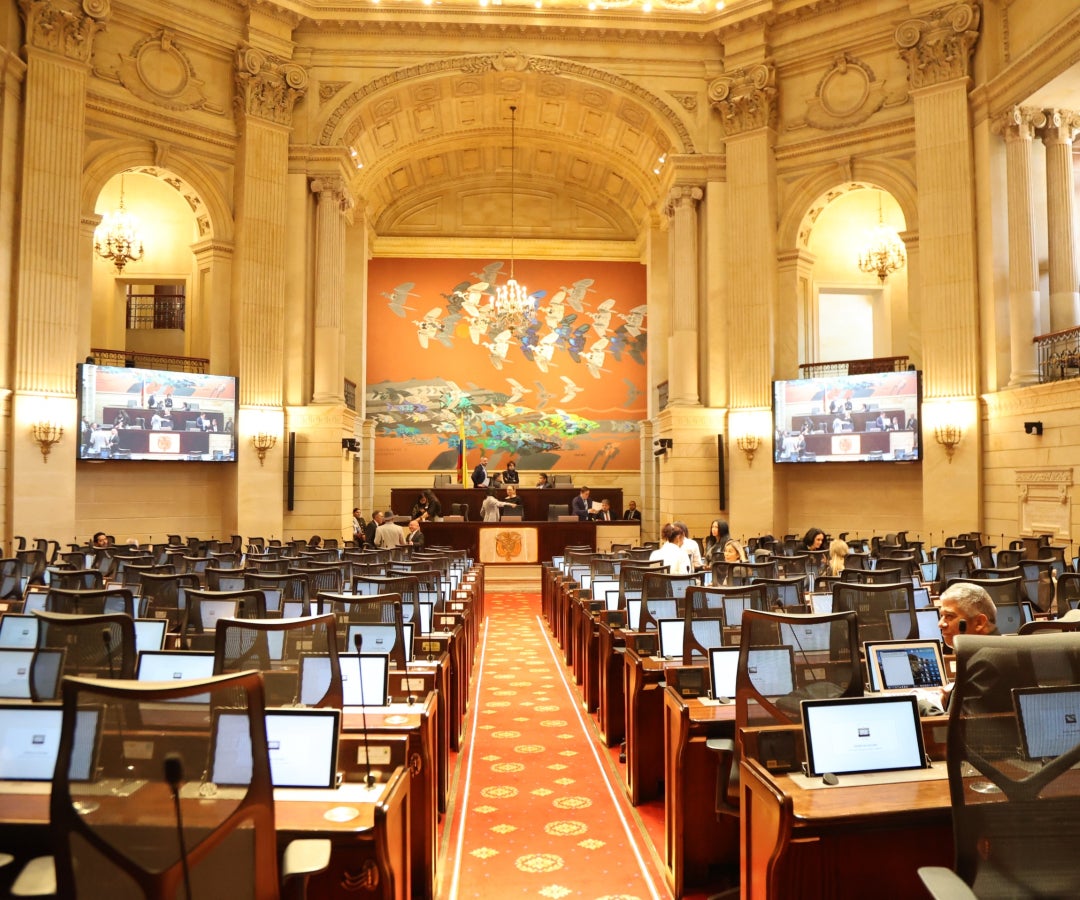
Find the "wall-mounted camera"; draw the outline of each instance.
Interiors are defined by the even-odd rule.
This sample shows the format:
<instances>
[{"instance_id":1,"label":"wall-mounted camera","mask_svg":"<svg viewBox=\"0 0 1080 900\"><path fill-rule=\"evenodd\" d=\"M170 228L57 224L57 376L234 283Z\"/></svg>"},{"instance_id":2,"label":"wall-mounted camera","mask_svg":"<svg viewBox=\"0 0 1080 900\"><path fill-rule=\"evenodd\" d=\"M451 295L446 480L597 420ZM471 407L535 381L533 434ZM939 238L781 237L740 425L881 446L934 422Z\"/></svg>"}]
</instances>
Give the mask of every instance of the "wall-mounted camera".
<instances>
[{"instance_id":1,"label":"wall-mounted camera","mask_svg":"<svg viewBox=\"0 0 1080 900\"><path fill-rule=\"evenodd\" d=\"M662 438L658 438L653 441L654 456L661 456L667 453L672 448L673 444L672 439Z\"/></svg>"},{"instance_id":2,"label":"wall-mounted camera","mask_svg":"<svg viewBox=\"0 0 1080 900\"><path fill-rule=\"evenodd\" d=\"M1026 434L1041 436L1043 435L1043 423L1040 421L1030 421L1024 423L1024 429Z\"/></svg>"}]
</instances>

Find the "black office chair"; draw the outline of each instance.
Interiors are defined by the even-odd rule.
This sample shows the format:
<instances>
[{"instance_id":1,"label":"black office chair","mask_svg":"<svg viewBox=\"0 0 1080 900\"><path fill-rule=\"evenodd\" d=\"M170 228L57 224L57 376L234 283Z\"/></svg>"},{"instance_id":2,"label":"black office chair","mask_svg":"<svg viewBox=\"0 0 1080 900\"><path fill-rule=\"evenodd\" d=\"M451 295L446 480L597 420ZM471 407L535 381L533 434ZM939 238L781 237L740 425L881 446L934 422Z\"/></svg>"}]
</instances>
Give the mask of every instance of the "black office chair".
<instances>
[{"instance_id":1,"label":"black office chair","mask_svg":"<svg viewBox=\"0 0 1080 900\"><path fill-rule=\"evenodd\" d=\"M329 602L333 614L344 630L351 625L388 625L394 627L394 641L388 652L390 664L400 670L406 670L406 655L402 598L399 593L363 596L323 594L319 598L320 607ZM381 652L366 640L361 648L366 652ZM346 652L353 652L353 646L346 646Z\"/></svg>"},{"instance_id":2,"label":"black office chair","mask_svg":"<svg viewBox=\"0 0 1080 900\"><path fill-rule=\"evenodd\" d=\"M664 572L646 570L643 575L642 586L642 604L639 622L639 631L658 628L657 620L661 618L673 618L682 617L683 601L689 588L702 585L703 579L702 574L675 574Z\"/></svg>"},{"instance_id":3,"label":"black office chair","mask_svg":"<svg viewBox=\"0 0 1080 900\"><path fill-rule=\"evenodd\" d=\"M1074 728L1060 727L1061 697L1071 697L1074 710L1080 677L1080 633L1034 635L1021 638L959 635L955 642L957 669L949 712L947 762L952 808L956 871L938 867L919 868L919 875L934 898L1060 898L1080 896L1080 868L1073 857L1075 823L1080 820L1080 784L1075 767L1080 761L1080 737Z\"/></svg>"},{"instance_id":4,"label":"black office chair","mask_svg":"<svg viewBox=\"0 0 1080 900\"><path fill-rule=\"evenodd\" d=\"M85 615L43 611L35 611L34 615L38 618L38 648L65 649L63 675L85 675L105 679L128 679L134 677L136 657L134 619L126 613L89 614Z\"/></svg>"},{"instance_id":5,"label":"black office chair","mask_svg":"<svg viewBox=\"0 0 1080 900\"><path fill-rule=\"evenodd\" d=\"M307 877L328 868L331 848L329 840L294 841L285 849L283 869L279 872L275 818L264 712L263 684L259 673L245 673L184 682L112 682L78 678L64 680L62 729L50 807L50 831L54 847L54 856L34 858L19 875L12 892L16 896L145 898L169 900L184 896L186 880L192 897L224 897L269 900L284 895L303 897ZM209 794L202 790L204 772L214 752L215 714L227 705L229 715L242 718L238 733L255 736L242 744L245 764L234 767L246 790ZM126 755L123 723L140 721L142 707L183 698L183 707L200 709L207 727L192 729L190 714L161 720L152 738L141 741L139 758ZM135 779L138 790L122 789Z\"/></svg>"},{"instance_id":6,"label":"black office chair","mask_svg":"<svg viewBox=\"0 0 1080 900\"><path fill-rule=\"evenodd\" d=\"M553 503L548 505L547 517L548 521L557 521L562 516L566 516L570 515L569 504L557 504Z\"/></svg>"},{"instance_id":7,"label":"black office chair","mask_svg":"<svg viewBox=\"0 0 1080 900\"><path fill-rule=\"evenodd\" d=\"M892 639L889 615L890 610L906 609L909 614L909 638L917 638L919 631L912 583L908 581L894 584L867 584L840 582L833 585L833 612L850 611L856 613L859 642L886 640Z\"/></svg>"}]
</instances>

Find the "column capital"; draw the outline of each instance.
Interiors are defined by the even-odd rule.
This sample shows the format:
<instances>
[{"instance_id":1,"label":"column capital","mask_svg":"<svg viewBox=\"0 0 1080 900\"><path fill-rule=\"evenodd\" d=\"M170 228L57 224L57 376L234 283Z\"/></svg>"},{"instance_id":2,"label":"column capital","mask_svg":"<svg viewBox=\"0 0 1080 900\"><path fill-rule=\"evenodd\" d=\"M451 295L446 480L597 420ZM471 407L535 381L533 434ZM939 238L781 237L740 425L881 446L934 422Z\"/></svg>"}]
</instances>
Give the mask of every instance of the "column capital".
<instances>
[{"instance_id":1,"label":"column capital","mask_svg":"<svg viewBox=\"0 0 1080 900\"><path fill-rule=\"evenodd\" d=\"M92 55L94 39L97 33L102 30L111 14L110 0L19 0L19 6L26 24L26 46L81 63L88 63Z\"/></svg>"},{"instance_id":2,"label":"column capital","mask_svg":"<svg viewBox=\"0 0 1080 900\"><path fill-rule=\"evenodd\" d=\"M354 198L345 179L339 176L319 176L311 179L310 188L313 193L319 196L320 202L324 200L332 200L338 203L342 212L347 212L355 206Z\"/></svg>"},{"instance_id":3,"label":"column capital","mask_svg":"<svg viewBox=\"0 0 1080 900\"><path fill-rule=\"evenodd\" d=\"M1034 138L1035 130L1046 124L1046 115L1042 110L1031 107L1013 106L991 120L991 130L1005 139L1006 143L1017 141L1025 141L1029 142Z\"/></svg>"},{"instance_id":4,"label":"column capital","mask_svg":"<svg viewBox=\"0 0 1080 900\"><path fill-rule=\"evenodd\" d=\"M275 124L287 126L291 125L292 113L296 102L306 94L308 83L308 73L302 66L268 54L247 44L241 44L236 53L236 80L237 86L236 105L242 114Z\"/></svg>"},{"instance_id":5,"label":"column capital","mask_svg":"<svg viewBox=\"0 0 1080 900\"><path fill-rule=\"evenodd\" d=\"M688 206L693 208L703 199L704 193L700 187L691 185L674 186L669 192L665 209L665 214L669 217L673 216L677 208Z\"/></svg>"},{"instance_id":6,"label":"column capital","mask_svg":"<svg viewBox=\"0 0 1080 900\"><path fill-rule=\"evenodd\" d=\"M1048 109L1044 111L1045 123L1039 135L1045 145L1062 144L1071 144L1078 131L1080 131L1080 112L1060 109Z\"/></svg>"},{"instance_id":7,"label":"column capital","mask_svg":"<svg viewBox=\"0 0 1080 900\"><path fill-rule=\"evenodd\" d=\"M912 89L927 87L969 76L971 55L979 35L981 12L979 4L973 0L934 10L924 17L908 19L898 27L894 36L899 49L899 54L908 64L910 85Z\"/></svg>"},{"instance_id":8,"label":"column capital","mask_svg":"<svg viewBox=\"0 0 1080 900\"><path fill-rule=\"evenodd\" d=\"M717 77L708 86L708 96L712 106L720 115L722 128L726 137L734 136L742 133L775 126L778 115L776 77L776 69L770 60Z\"/></svg>"}]
</instances>

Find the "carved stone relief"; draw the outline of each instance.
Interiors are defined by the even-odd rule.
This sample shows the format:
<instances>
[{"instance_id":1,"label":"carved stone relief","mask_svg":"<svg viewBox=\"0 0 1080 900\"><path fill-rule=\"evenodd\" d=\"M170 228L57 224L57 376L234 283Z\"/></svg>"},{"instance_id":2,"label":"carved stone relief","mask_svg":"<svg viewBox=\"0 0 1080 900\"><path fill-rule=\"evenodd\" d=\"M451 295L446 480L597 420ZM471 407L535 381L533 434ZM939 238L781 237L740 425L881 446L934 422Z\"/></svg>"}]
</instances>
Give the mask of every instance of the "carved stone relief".
<instances>
[{"instance_id":1,"label":"carved stone relief","mask_svg":"<svg viewBox=\"0 0 1080 900\"><path fill-rule=\"evenodd\" d=\"M84 0L80 3L68 0L20 0L19 6L26 23L26 40L27 46L85 63L92 57L94 36L104 28L111 11L109 0Z\"/></svg>"},{"instance_id":2,"label":"carved stone relief","mask_svg":"<svg viewBox=\"0 0 1080 900\"><path fill-rule=\"evenodd\" d=\"M236 73L237 87L236 104L242 114L281 125L291 125L292 114L295 103L306 94L308 79L307 72L300 65L283 60L250 46L242 45L236 55L237 69Z\"/></svg>"},{"instance_id":3,"label":"carved stone relief","mask_svg":"<svg viewBox=\"0 0 1080 900\"><path fill-rule=\"evenodd\" d=\"M195 216L200 237L206 237L211 234L212 228L209 215L196 189L174 173L157 166L142 166L133 171L155 178L173 188L183 197ZM168 157L168 146L157 145L155 149L158 161L163 167Z\"/></svg>"},{"instance_id":4,"label":"carved stone relief","mask_svg":"<svg viewBox=\"0 0 1080 900\"><path fill-rule=\"evenodd\" d=\"M163 29L138 41L127 55L121 57L118 67L111 70L100 68L95 69L96 76L121 84L136 97L160 107L175 110L187 110L198 109L218 115L224 114L225 108L210 100L203 89L205 82L196 77L194 67L187 55L177 46L170 30Z\"/></svg>"},{"instance_id":5,"label":"carved stone relief","mask_svg":"<svg viewBox=\"0 0 1080 900\"><path fill-rule=\"evenodd\" d=\"M719 76L708 85L708 95L712 107L721 115L721 127L727 137L758 129L775 127L777 116L777 89L775 85L775 67L770 64L759 64L746 69L739 69L729 75Z\"/></svg>"},{"instance_id":6,"label":"carved stone relief","mask_svg":"<svg viewBox=\"0 0 1080 900\"><path fill-rule=\"evenodd\" d=\"M1073 470L1069 468L1047 469L1017 469L1016 476L1018 503L1018 522L1021 535L1053 534L1055 540L1071 542L1070 530L1072 498Z\"/></svg>"},{"instance_id":7,"label":"carved stone relief","mask_svg":"<svg viewBox=\"0 0 1080 900\"><path fill-rule=\"evenodd\" d=\"M840 54L819 81L812 96L806 100L806 112L802 119L795 120L787 127L794 129L809 126L821 129L834 129L858 125L881 109L903 104L907 99L906 89L892 95L888 93L885 80L878 80L868 64L845 52Z\"/></svg>"},{"instance_id":8,"label":"carved stone relief","mask_svg":"<svg viewBox=\"0 0 1080 900\"><path fill-rule=\"evenodd\" d=\"M908 63L909 83L912 88L921 88L968 76L972 52L979 35L981 12L978 2L962 2L950 7L934 10L927 17L907 20L895 31L895 38L902 58Z\"/></svg>"}]
</instances>

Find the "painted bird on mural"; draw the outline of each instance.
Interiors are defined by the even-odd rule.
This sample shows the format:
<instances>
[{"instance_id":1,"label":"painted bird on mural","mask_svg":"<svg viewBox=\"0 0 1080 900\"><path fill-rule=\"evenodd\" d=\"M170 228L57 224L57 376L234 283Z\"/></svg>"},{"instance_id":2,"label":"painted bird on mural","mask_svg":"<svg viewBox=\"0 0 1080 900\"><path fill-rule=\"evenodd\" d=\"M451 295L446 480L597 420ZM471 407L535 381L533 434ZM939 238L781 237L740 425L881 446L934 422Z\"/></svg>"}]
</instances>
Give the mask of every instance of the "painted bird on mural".
<instances>
[{"instance_id":1,"label":"painted bird on mural","mask_svg":"<svg viewBox=\"0 0 1080 900\"><path fill-rule=\"evenodd\" d=\"M390 294L383 292L381 295L389 300L388 305L392 312L399 317L404 318L406 311L415 311L415 309L406 306L405 303L409 297L415 297L420 295L411 291L415 287L415 283L409 282L397 285Z\"/></svg>"},{"instance_id":2,"label":"painted bird on mural","mask_svg":"<svg viewBox=\"0 0 1080 900\"><path fill-rule=\"evenodd\" d=\"M583 303L584 297L594 283L594 279L581 279L573 283L570 288L563 287L562 289L567 292L567 301L571 307L579 313L583 311Z\"/></svg>"},{"instance_id":3,"label":"painted bird on mural","mask_svg":"<svg viewBox=\"0 0 1080 900\"><path fill-rule=\"evenodd\" d=\"M593 343L589 350L581 353L581 358L585 363L589 372L594 378L599 379L601 371L608 371L603 369L603 365L605 358L605 349L608 345L608 341L605 337Z\"/></svg>"},{"instance_id":4,"label":"painted bird on mural","mask_svg":"<svg viewBox=\"0 0 1080 900\"><path fill-rule=\"evenodd\" d=\"M609 326L613 313L613 309L616 302L614 298L609 298L599 305L596 312L585 313L587 316L593 320L593 328L597 335L602 338L606 336L609 330Z\"/></svg>"},{"instance_id":5,"label":"painted bird on mural","mask_svg":"<svg viewBox=\"0 0 1080 900\"><path fill-rule=\"evenodd\" d=\"M506 378L507 383L512 387L513 392L507 400L507 404L511 404L519 402L526 393L531 393L531 389L525 387L513 378Z\"/></svg>"},{"instance_id":6,"label":"painted bird on mural","mask_svg":"<svg viewBox=\"0 0 1080 900\"><path fill-rule=\"evenodd\" d=\"M559 376L564 384L564 395L559 402L565 404L573 401L577 394L581 393L584 389L576 384L572 379L566 376Z\"/></svg>"},{"instance_id":7,"label":"painted bird on mural","mask_svg":"<svg viewBox=\"0 0 1080 900\"><path fill-rule=\"evenodd\" d=\"M507 329L497 335L492 342L483 341L482 344L489 352L489 359L494 367L498 370L501 370L503 365L506 361L507 354L509 350L512 335L511 331Z\"/></svg>"}]
</instances>

